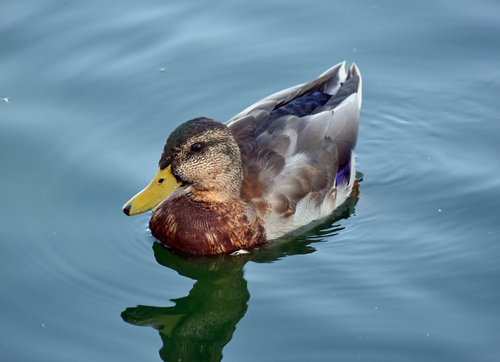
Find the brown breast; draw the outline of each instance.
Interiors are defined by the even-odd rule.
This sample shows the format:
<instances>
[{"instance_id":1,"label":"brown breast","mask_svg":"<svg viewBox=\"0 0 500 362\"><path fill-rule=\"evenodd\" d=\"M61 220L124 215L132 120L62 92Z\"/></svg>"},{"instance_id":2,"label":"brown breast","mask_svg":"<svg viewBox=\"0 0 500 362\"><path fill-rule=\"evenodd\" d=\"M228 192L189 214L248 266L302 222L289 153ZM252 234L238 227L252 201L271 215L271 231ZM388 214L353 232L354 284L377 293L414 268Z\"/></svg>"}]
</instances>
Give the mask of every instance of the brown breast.
<instances>
[{"instance_id":1,"label":"brown breast","mask_svg":"<svg viewBox=\"0 0 500 362\"><path fill-rule=\"evenodd\" d=\"M206 255L208 254L229 253L240 249L251 248L266 242L265 231L260 218L256 216L251 219L246 215L257 214L247 212L247 208L253 206L242 200L232 203L224 203L210 204L196 200L188 196L180 196L163 202L154 212L149 224L153 236L166 246L189 253Z\"/></svg>"}]
</instances>

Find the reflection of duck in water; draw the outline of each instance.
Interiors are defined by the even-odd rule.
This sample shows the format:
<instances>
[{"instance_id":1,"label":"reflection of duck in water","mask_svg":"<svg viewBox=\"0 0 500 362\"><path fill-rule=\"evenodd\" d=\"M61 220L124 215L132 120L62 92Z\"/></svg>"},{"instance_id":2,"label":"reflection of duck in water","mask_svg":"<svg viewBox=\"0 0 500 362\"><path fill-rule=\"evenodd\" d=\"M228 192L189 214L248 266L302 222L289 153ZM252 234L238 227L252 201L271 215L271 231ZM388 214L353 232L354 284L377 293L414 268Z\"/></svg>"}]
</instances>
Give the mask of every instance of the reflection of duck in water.
<instances>
[{"instance_id":1,"label":"reflection of duck in water","mask_svg":"<svg viewBox=\"0 0 500 362\"><path fill-rule=\"evenodd\" d=\"M243 276L243 267L248 260L246 255L224 259L186 260L175 255L155 242L154 247L157 261L177 271L181 274L196 280L188 296L173 300L176 306L168 307L139 306L132 308L127 308L122 314L122 318L129 323L142 326L151 326L159 331L163 344L160 353L162 359L169 362L186 361L221 361L223 348L231 339L237 324L244 315L247 309L247 305L250 295L247 287L247 283Z\"/></svg>"},{"instance_id":2,"label":"reflection of duck in water","mask_svg":"<svg viewBox=\"0 0 500 362\"><path fill-rule=\"evenodd\" d=\"M190 258L180 257L156 242L153 246L156 259L160 264L177 271L181 275L196 280L188 296L173 300L176 306L168 307L140 306L128 308L122 313L122 318L128 323L140 326L150 326L159 331L163 344L160 353L161 358L166 362L189 361L221 361L223 347L231 340L237 324L245 314L250 296L243 273L243 268L248 261L261 262L265 263L275 261L288 255L307 254L315 250L310 244L337 233L343 228L332 224L340 219L347 218L354 212L354 206L357 200L358 186L356 182L353 193L335 213L321 224L311 226L311 230L295 237L287 235L278 242L267 245L259 250L255 250L247 254L235 256L224 255Z\"/></svg>"},{"instance_id":3,"label":"reflection of duck in water","mask_svg":"<svg viewBox=\"0 0 500 362\"><path fill-rule=\"evenodd\" d=\"M150 223L151 233L162 243L174 249L196 254L217 254L258 246L328 215L345 201L350 194L355 180L354 153L357 138L361 97L361 77L355 64L345 72L343 62L333 67L311 82L290 88L270 96L253 105L224 124L207 118L196 118L181 125L169 136L159 163L159 171L149 186L129 201L123 209L126 214L133 215L146 211L161 203L154 211Z\"/></svg>"}]
</instances>

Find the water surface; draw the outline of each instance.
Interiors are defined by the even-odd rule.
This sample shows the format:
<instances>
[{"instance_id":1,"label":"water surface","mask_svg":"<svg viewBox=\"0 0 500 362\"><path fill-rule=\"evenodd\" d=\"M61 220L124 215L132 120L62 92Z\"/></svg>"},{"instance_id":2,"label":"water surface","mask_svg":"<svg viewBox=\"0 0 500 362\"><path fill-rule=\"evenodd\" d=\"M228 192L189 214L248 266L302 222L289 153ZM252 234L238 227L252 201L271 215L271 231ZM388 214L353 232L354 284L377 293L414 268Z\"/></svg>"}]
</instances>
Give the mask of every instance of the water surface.
<instances>
[{"instance_id":1,"label":"water surface","mask_svg":"<svg viewBox=\"0 0 500 362\"><path fill-rule=\"evenodd\" d=\"M198 1L82 2L6 0L0 13L0 114L0 199L3 210L0 217L1 356L4 361L213 361L315 361L497 361L500 354L500 286L498 204L500 189L499 103L500 93L500 5L495 1L424 1L409 3L394 1L304 2L300 1L204 2ZM148 214L128 218L120 211L123 204L152 179L167 135L181 122L201 115L225 121L256 101L286 87L306 82L342 60L357 63L363 76L363 101L356 162L360 180L356 194L332 217L267 248L234 258L187 261L159 246L147 231Z\"/></svg>"}]
</instances>

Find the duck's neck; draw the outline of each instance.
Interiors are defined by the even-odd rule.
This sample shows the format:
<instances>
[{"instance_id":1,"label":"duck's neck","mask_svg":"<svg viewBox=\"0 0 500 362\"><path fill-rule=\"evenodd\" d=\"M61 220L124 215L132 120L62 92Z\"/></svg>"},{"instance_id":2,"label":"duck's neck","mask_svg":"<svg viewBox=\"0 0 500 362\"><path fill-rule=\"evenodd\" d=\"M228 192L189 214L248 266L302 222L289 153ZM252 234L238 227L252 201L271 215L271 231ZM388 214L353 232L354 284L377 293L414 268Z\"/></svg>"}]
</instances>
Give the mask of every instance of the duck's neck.
<instances>
[{"instance_id":1,"label":"duck's neck","mask_svg":"<svg viewBox=\"0 0 500 362\"><path fill-rule=\"evenodd\" d=\"M242 185L243 174L241 162L239 160L227 168L226 172L222 172L217 174L211 175L201 182L196 184L191 185L190 190L193 194L193 198L199 201L209 203L226 203L241 200L240 194Z\"/></svg>"}]
</instances>

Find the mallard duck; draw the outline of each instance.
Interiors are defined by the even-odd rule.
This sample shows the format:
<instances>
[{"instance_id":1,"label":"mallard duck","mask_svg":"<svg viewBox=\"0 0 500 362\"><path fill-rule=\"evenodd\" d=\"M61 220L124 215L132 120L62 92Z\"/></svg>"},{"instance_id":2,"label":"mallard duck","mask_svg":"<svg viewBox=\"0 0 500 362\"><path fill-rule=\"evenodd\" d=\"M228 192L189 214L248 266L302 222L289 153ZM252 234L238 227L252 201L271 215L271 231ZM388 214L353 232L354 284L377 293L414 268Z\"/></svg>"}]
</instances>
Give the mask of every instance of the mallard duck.
<instances>
[{"instance_id":1,"label":"mallard duck","mask_svg":"<svg viewBox=\"0 0 500 362\"><path fill-rule=\"evenodd\" d=\"M265 98L254 104L225 123L202 117L190 120L177 127L168 138L159 162L159 171L149 185L124 205L123 210L127 215L135 215L154 208L149 224L152 235L166 246L186 253L199 254L231 253L243 249L254 248L332 213L334 209L344 202L351 192L355 179L354 151L357 140L362 93L362 83L359 71L355 64L345 70L345 61L331 68L310 82L286 89Z\"/></svg>"}]
</instances>

